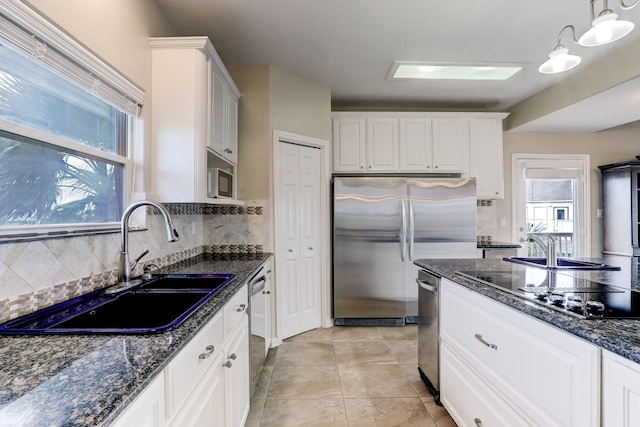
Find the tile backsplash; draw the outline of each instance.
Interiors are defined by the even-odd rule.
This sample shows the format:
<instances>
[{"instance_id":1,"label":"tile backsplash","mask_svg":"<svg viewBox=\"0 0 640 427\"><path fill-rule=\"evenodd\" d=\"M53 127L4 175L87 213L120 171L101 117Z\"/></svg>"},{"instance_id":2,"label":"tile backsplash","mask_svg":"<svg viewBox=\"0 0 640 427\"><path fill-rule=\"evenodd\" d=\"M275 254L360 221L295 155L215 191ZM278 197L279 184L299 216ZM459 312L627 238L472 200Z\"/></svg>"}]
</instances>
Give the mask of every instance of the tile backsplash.
<instances>
[{"instance_id":1,"label":"tile backsplash","mask_svg":"<svg viewBox=\"0 0 640 427\"><path fill-rule=\"evenodd\" d=\"M119 232L62 238L52 238L33 241L0 243L0 322L2 322L107 285L116 281L121 241ZM249 201L245 207L229 206L215 206L196 204L167 204L181 239L177 242L167 243L163 218L152 209L148 210L146 230L129 232L129 250L132 260L146 248L151 251L141 262L134 273L140 275L143 263L152 263L163 266L206 252L219 253L258 253L271 246L267 204L263 201Z\"/></svg>"}]
</instances>

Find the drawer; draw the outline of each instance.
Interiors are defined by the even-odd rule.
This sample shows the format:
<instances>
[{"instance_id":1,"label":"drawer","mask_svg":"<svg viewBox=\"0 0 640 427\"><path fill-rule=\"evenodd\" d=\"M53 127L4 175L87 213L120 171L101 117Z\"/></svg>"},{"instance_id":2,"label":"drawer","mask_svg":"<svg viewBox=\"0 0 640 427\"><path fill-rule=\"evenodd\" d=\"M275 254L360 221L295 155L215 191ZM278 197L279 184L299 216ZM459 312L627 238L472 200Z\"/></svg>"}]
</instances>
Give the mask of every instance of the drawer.
<instances>
[{"instance_id":1,"label":"drawer","mask_svg":"<svg viewBox=\"0 0 640 427\"><path fill-rule=\"evenodd\" d=\"M462 427L470 427L487 426L496 427L500 426L509 427L528 426L532 425L481 379L444 344L441 349L442 359L441 368L441 397L443 404L457 424Z\"/></svg>"},{"instance_id":2,"label":"drawer","mask_svg":"<svg viewBox=\"0 0 640 427\"><path fill-rule=\"evenodd\" d=\"M165 369L165 390L167 419L171 419L193 389L222 348L224 340L224 328L223 313L219 311L178 354Z\"/></svg>"},{"instance_id":3,"label":"drawer","mask_svg":"<svg viewBox=\"0 0 640 427\"><path fill-rule=\"evenodd\" d=\"M462 357L465 362L525 413L532 417L537 424L548 426L584 426L597 425L599 394L599 348L569 334L447 280L443 279L441 289L441 340Z\"/></svg>"},{"instance_id":4,"label":"drawer","mask_svg":"<svg viewBox=\"0 0 640 427\"><path fill-rule=\"evenodd\" d=\"M248 303L248 287L246 284L237 291L237 292L225 305L223 309L224 317L224 335L225 339L229 337L235 327L247 313Z\"/></svg>"}]
</instances>

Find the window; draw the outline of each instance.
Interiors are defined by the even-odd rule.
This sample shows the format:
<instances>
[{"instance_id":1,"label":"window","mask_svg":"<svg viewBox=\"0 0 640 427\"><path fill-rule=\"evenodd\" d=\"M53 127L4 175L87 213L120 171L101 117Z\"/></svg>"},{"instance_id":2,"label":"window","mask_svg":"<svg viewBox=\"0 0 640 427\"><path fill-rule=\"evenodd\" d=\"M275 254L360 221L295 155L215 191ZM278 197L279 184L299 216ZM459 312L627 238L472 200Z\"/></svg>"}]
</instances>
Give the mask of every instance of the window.
<instances>
[{"instance_id":1,"label":"window","mask_svg":"<svg viewBox=\"0 0 640 427\"><path fill-rule=\"evenodd\" d=\"M17 0L0 0L0 236L34 235L111 228L119 221L127 197L126 184L131 178L128 154L131 118L137 114L142 103L143 92L54 26ZM46 34L46 41L39 34Z\"/></svg>"}]
</instances>

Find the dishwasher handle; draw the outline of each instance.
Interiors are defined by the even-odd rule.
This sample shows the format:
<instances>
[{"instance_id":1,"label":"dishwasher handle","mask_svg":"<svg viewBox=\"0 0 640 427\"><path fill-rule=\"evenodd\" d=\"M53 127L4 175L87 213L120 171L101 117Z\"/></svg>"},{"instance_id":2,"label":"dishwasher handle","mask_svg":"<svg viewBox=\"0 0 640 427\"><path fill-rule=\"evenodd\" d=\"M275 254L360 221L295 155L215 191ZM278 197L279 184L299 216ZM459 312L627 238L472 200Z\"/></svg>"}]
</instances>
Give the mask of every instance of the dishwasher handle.
<instances>
[{"instance_id":1,"label":"dishwasher handle","mask_svg":"<svg viewBox=\"0 0 640 427\"><path fill-rule=\"evenodd\" d=\"M416 278L415 280L419 287L425 290L433 293L437 293L438 289L438 288L437 284L429 284L422 281Z\"/></svg>"}]
</instances>

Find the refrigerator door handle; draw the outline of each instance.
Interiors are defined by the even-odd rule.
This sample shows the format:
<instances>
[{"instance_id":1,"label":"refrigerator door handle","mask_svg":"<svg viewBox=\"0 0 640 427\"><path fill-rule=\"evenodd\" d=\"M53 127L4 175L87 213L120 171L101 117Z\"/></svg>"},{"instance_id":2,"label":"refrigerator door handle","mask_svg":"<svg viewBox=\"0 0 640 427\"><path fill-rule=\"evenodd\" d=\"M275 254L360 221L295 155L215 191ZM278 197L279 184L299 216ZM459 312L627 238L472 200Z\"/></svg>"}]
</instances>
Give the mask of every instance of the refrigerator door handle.
<instances>
[{"instance_id":1,"label":"refrigerator door handle","mask_svg":"<svg viewBox=\"0 0 640 427\"><path fill-rule=\"evenodd\" d=\"M404 198L400 200L401 204L401 218L402 216L401 225L401 259L403 263L405 261L407 230L406 209L405 204L405 200Z\"/></svg>"},{"instance_id":2,"label":"refrigerator door handle","mask_svg":"<svg viewBox=\"0 0 640 427\"><path fill-rule=\"evenodd\" d=\"M413 262L414 237L414 233L415 229L414 224L414 218L413 205L410 197L408 200L409 208L409 261Z\"/></svg>"}]
</instances>

